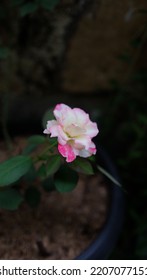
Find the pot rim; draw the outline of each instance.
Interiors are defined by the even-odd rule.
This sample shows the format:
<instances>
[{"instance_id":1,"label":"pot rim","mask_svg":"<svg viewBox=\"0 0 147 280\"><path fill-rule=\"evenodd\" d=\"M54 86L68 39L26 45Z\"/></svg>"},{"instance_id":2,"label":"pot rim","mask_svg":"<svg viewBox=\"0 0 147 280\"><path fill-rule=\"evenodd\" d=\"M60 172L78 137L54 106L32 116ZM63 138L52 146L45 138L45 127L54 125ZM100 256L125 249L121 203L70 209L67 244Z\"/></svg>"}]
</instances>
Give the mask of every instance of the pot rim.
<instances>
[{"instance_id":1,"label":"pot rim","mask_svg":"<svg viewBox=\"0 0 147 280\"><path fill-rule=\"evenodd\" d=\"M124 215L124 191L118 186L115 183L111 182L110 185L111 200L108 217L102 229L98 235L92 243L79 255L74 259L79 260L106 259L109 257L113 250L115 246L121 231L123 225ZM119 182L121 181L117 172L116 168L107 153L103 148L99 147L97 149L97 160L100 156L100 160L105 169Z\"/></svg>"}]
</instances>

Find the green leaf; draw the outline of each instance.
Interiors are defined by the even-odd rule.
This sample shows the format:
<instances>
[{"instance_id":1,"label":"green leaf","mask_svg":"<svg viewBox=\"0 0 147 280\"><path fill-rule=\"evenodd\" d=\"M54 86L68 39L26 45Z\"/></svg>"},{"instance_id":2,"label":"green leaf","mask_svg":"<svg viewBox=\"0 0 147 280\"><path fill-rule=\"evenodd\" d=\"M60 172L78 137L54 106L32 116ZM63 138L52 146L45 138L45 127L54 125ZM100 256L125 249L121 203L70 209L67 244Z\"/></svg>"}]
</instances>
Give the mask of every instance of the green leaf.
<instances>
[{"instance_id":1,"label":"green leaf","mask_svg":"<svg viewBox=\"0 0 147 280\"><path fill-rule=\"evenodd\" d=\"M53 112L54 108L52 108L48 110L44 113L42 120L42 124L44 129L45 129L47 125L47 121L52 120L56 119L55 118Z\"/></svg>"},{"instance_id":2,"label":"green leaf","mask_svg":"<svg viewBox=\"0 0 147 280\"><path fill-rule=\"evenodd\" d=\"M96 162L96 159L94 155L93 155L88 158L91 162Z\"/></svg>"},{"instance_id":3,"label":"green leaf","mask_svg":"<svg viewBox=\"0 0 147 280\"><path fill-rule=\"evenodd\" d=\"M37 175L39 176L41 180L43 180L47 177L46 170L46 165L44 164L42 164L37 171Z\"/></svg>"},{"instance_id":4,"label":"green leaf","mask_svg":"<svg viewBox=\"0 0 147 280\"><path fill-rule=\"evenodd\" d=\"M70 168L66 165L63 165L58 171L55 175L54 182L56 189L60 192L69 192L73 190L76 186L78 181L78 176L77 172L76 172Z\"/></svg>"},{"instance_id":5,"label":"green leaf","mask_svg":"<svg viewBox=\"0 0 147 280\"><path fill-rule=\"evenodd\" d=\"M0 208L10 210L16 210L22 202L23 200L23 198L17 190L10 188L8 189L4 189L0 191Z\"/></svg>"},{"instance_id":6,"label":"green leaf","mask_svg":"<svg viewBox=\"0 0 147 280\"><path fill-rule=\"evenodd\" d=\"M10 51L9 48L5 47L0 47L0 59L6 59L9 55Z\"/></svg>"},{"instance_id":7,"label":"green leaf","mask_svg":"<svg viewBox=\"0 0 147 280\"><path fill-rule=\"evenodd\" d=\"M46 137L39 135L35 135L28 138L28 143L27 145L24 149L22 154L25 155L27 155L34 151L38 146L39 145L45 143L46 139Z\"/></svg>"},{"instance_id":8,"label":"green leaf","mask_svg":"<svg viewBox=\"0 0 147 280\"><path fill-rule=\"evenodd\" d=\"M32 162L31 158L26 156L20 156L22 155L18 156L17 156L5 161L0 164L0 186L6 186L15 182L21 178L24 174L26 174L31 167L32 166Z\"/></svg>"},{"instance_id":9,"label":"green leaf","mask_svg":"<svg viewBox=\"0 0 147 280\"><path fill-rule=\"evenodd\" d=\"M37 147L39 145L32 144L28 144L23 150L22 155L28 155L32 153Z\"/></svg>"},{"instance_id":10,"label":"green leaf","mask_svg":"<svg viewBox=\"0 0 147 280\"><path fill-rule=\"evenodd\" d=\"M49 145L54 147L55 145L56 147L58 143L57 138L53 137L54 138L48 138Z\"/></svg>"},{"instance_id":11,"label":"green leaf","mask_svg":"<svg viewBox=\"0 0 147 280\"><path fill-rule=\"evenodd\" d=\"M36 170L34 166L35 165L32 165L28 172L23 176L23 180L26 180L24 181L31 183L32 181L33 183L36 178L37 176L38 175Z\"/></svg>"},{"instance_id":12,"label":"green leaf","mask_svg":"<svg viewBox=\"0 0 147 280\"><path fill-rule=\"evenodd\" d=\"M59 2L59 0L42 0L41 3L40 3L43 8L49 10L50 11L54 9Z\"/></svg>"},{"instance_id":13,"label":"green leaf","mask_svg":"<svg viewBox=\"0 0 147 280\"><path fill-rule=\"evenodd\" d=\"M61 164L61 159L60 155L55 155L49 156L47 155L45 159L47 159L47 163L46 164L44 163L40 166L37 172L37 173L41 180L45 179L45 178L50 176L54 174L59 168Z\"/></svg>"},{"instance_id":14,"label":"green leaf","mask_svg":"<svg viewBox=\"0 0 147 280\"><path fill-rule=\"evenodd\" d=\"M60 155L54 155L50 156L47 162L46 167L46 173L47 177L50 176L56 172L57 172L57 171L59 168L61 164L61 159Z\"/></svg>"},{"instance_id":15,"label":"green leaf","mask_svg":"<svg viewBox=\"0 0 147 280\"><path fill-rule=\"evenodd\" d=\"M38 5L37 4L32 2L29 2L21 6L19 10L20 10L20 16L23 17L36 11L38 7Z\"/></svg>"},{"instance_id":16,"label":"green leaf","mask_svg":"<svg viewBox=\"0 0 147 280\"><path fill-rule=\"evenodd\" d=\"M89 175L93 175L94 173L94 169L93 171L92 165L88 160L81 158L77 158L77 159L73 161L73 162L69 164L69 166L78 172L83 173Z\"/></svg>"},{"instance_id":17,"label":"green leaf","mask_svg":"<svg viewBox=\"0 0 147 280\"><path fill-rule=\"evenodd\" d=\"M37 207L38 206L40 202L41 196L40 192L34 187L32 187L34 186L30 187L26 190L25 197L26 200L29 205L29 206L33 207Z\"/></svg>"}]
</instances>

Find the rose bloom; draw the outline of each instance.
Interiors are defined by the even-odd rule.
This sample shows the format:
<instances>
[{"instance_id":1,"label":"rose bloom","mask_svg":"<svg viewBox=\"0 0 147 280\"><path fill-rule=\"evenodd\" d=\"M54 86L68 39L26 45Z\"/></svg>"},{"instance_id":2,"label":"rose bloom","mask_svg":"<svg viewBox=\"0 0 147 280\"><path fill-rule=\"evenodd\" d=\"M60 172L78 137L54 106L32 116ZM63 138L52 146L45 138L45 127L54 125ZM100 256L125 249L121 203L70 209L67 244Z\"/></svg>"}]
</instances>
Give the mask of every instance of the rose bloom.
<instances>
[{"instance_id":1,"label":"rose bloom","mask_svg":"<svg viewBox=\"0 0 147 280\"><path fill-rule=\"evenodd\" d=\"M64 104L57 104L53 112L56 120L47 121L47 127L44 131L45 134L50 134L50 137L58 137L58 150L61 155L66 158L66 162L71 162L75 160L77 156L86 158L96 153L96 145L92 142L92 138L96 136L99 131L96 123L91 121L88 114L81 109L77 108L73 108L73 109L68 106Z\"/></svg>"}]
</instances>

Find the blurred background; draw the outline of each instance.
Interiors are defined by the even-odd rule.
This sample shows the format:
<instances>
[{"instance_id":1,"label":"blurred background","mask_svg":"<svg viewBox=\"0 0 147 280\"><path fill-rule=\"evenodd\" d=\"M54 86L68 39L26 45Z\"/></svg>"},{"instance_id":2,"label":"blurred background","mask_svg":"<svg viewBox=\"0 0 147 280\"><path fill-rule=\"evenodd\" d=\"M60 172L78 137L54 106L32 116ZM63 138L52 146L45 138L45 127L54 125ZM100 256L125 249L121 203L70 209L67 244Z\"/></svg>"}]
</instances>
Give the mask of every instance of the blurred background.
<instances>
[{"instance_id":1,"label":"blurred background","mask_svg":"<svg viewBox=\"0 0 147 280\"><path fill-rule=\"evenodd\" d=\"M146 168L147 152L146 148L147 138L147 1L131 0L118 1L114 0L1 0L0 5L0 118L1 126L0 133L8 143L12 135L26 133L42 133L41 118L46 110L61 102L73 106L78 106L86 110L90 113L93 120L97 121L100 129L99 142L108 152L118 169L125 190L126 202L126 217L122 233L111 258L116 259L147 259L147 183Z\"/></svg>"}]
</instances>

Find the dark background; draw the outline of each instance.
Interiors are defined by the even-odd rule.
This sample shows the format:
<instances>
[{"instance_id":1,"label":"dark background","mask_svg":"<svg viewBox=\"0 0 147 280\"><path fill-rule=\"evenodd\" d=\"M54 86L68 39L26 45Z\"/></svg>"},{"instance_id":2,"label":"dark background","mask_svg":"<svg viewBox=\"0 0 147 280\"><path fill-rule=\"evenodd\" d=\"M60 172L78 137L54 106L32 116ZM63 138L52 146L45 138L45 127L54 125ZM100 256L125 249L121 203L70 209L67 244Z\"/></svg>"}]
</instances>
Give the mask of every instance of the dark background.
<instances>
[{"instance_id":1,"label":"dark background","mask_svg":"<svg viewBox=\"0 0 147 280\"><path fill-rule=\"evenodd\" d=\"M147 42L147 1L123 1L109 0L105 1L95 0L88 1L64 0L8 0L0 2L0 98L1 132L8 144L11 137L16 134L33 133L42 133L41 118L46 110L61 102L73 106L78 106L88 111L93 119L97 121L100 129L99 140L100 145L104 146L117 166L125 190L126 204L126 216L122 233L111 258L116 259L147 259L147 209L146 205L147 193L146 161L147 157L146 145L147 141L147 96L147 54L146 50Z\"/></svg>"}]
</instances>

